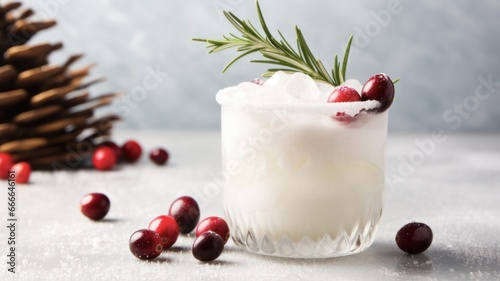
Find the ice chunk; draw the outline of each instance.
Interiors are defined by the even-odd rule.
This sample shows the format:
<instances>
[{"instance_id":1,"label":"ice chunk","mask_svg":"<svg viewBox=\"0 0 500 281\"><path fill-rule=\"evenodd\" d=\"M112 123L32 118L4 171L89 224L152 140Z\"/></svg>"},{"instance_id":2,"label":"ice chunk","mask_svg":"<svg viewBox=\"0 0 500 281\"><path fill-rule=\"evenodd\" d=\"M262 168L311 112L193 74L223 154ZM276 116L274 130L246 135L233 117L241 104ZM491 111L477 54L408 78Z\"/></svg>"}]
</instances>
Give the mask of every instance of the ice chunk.
<instances>
[{"instance_id":1,"label":"ice chunk","mask_svg":"<svg viewBox=\"0 0 500 281\"><path fill-rule=\"evenodd\" d=\"M243 82L238 85L237 89L238 89L234 94L234 96L235 100L243 102L245 100L257 100L262 99L264 95L263 92L262 86L254 83L252 82Z\"/></svg>"},{"instance_id":2,"label":"ice chunk","mask_svg":"<svg viewBox=\"0 0 500 281\"><path fill-rule=\"evenodd\" d=\"M241 82L238 87L240 91L246 92L249 95L257 95L262 92L262 86L252 82Z\"/></svg>"},{"instance_id":3,"label":"ice chunk","mask_svg":"<svg viewBox=\"0 0 500 281\"><path fill-rule=\"evenodd\" d=\"M279 86L283 85L284 86L290 77L290 75L282 71L278 71L270 78L263 84L266 86Z\"/></svg>"},{"instance_id":4,"label":"ice chunk","mask_svg":"<svg viewBox=\"0 0 500 281\"><path fill-rule=\"evenodd\" d=\"M318 100L320 95L320 91L317 85L313 79L309 76L302 73L294 73L287 82L286 86L286 90L288 94L294 98L302 100Z\"/></svg>"}]
</instances>

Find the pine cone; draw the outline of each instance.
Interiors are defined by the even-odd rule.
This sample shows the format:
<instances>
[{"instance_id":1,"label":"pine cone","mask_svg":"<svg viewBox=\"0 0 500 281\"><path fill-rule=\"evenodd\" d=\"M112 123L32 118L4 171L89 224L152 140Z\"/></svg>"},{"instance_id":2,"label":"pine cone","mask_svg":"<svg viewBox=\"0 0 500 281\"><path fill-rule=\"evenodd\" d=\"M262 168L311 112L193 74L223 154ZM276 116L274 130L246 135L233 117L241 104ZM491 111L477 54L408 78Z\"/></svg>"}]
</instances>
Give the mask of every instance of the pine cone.
<instances>
[{"instance_id":1,"label":"pine cone","mask_svg":"<svg viewBox=\"0 0 500 281\"><path fill-rule=\"evenodd\" d=\"M0 59L0 152L10 153L16 162L26 161L36 168L78 168L91 154L100 138L108 136L114 121L120 120L118 116L111 115L98 118L94 117L94 109L108 105L117 97L116 93L104 94L93 98L85 89L103 79L85 82L84 78L88 75L92 65L76 69L70 70L70 66L83 55L72 55L62 66L48 65L48 57L52 52L62 48L62 43L51 44L47 43L32 45L25 44L38 32L56 25L54 20L40 21L30 21L29 17L35 13L30 9L20 10L21 2L12 2L0 6L0 51L2 55Z\"/></svg>"}]
</instances>

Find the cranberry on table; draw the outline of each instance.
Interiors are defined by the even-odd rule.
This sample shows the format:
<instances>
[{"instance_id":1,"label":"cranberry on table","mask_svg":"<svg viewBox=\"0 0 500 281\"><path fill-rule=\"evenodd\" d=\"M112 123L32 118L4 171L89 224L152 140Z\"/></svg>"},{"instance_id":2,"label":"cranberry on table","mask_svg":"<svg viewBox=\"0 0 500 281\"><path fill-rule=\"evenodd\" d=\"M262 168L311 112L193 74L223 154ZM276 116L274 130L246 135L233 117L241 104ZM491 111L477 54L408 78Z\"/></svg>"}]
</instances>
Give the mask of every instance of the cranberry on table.
<instances>
[{"instance_id":1,"label":"cranberry on table","mask_svg":"<svg viewBox=\"0 0 500 281\"><path fill-rule=\"evenodd\" d=\"M135 231L130 237L129 242L129 248L133 255L140 259L145 260L150 260L155 258L159 256L163 250L162 243L160 236L157 232L150 230L144 229Z\"/></svg>"},{"instance_id":2,"label":"cranberry on table","mask_svg":"<svg viewBox=\"0 0 500 281\"><path fill-rule=\"evenodd\" d=\"M209 232L205 232L196 238L193 244L192 249L192 253L195 258L201 261L205 262L212 261L219 257L223 251L224 247L224 242L220 235L212 231L207 231Z\"/></svg>"},{"instance_id":3,"label":"cranberry on table","mask_svg":"<svg viewBox=\"0 0 500 281\"><path fill-rule=\"evenodd\" d=\"M164 165L168 160L169 156L168 152L164 149L160 148L155 148L157 149L153 149L150 153L150 159L155 163L159 165Z\"/></svg>"},{"instance_id":4,"label":"cranberry on table","mask_svg":"<svg viewBox=\"0 0 500 281\"><path fill-rule=\"evenodd\" d=\"M212 217L208 217L204 219L200 222L196 228L196 237L197 237L204 233L204 232L211 231L215 232L220 235L223 240L224 244L229 240L230 234L229 228L225 220L219 217L213 216Z\"/></svg>"},{"instance_id":5,"label":"cranberry on table","mask_svg":"<svg viewBox=\"0 0 500 281\"><path fill-rule=\"evenodd\" d=\"M125 142L122 147L121 149L123 158L128 162L132 163L137 161L140 157L142 153L142 147L137 142L133 140L128 140L130 141Z\"/></svg>"},{"instance_id":6,"label":"cranberry on table","mask_svg":"<svg viewBox=\"0 0 500 281\"><path fill-rule=\"evenodd\" d=\"M108 147L112 149L115 153L118 161L121 157L121 148L114 142L110 140L108 140L99 144L98 147Z\"/></svg>"},{"instance_id":7,"label":"cranberry on table","mask_svg":"<svg viewBox=\"0 0 500 281\"><path fill-rule=\"evenodd\" d=\"M110 208L110 201L108 197L104 194L100 193L90 193L83 197L80 202L80 209L83 214L87 217L93 220L100 220L105 217L108 212Z\"/></svg>"},{"instance_id":8,"label":"cranberry on table","mask_svg":"<svg viewBox=\"0 0 500 281\"><path fill-rule=\"evenodd\" d=\"M169 248L176 242L179 235L179 228L175 219L171 216L161 215L152 220L147 228L156 232L160 235L162 241L163 250Z\"/></svg>"},{"instance_id":9,"label":"cranberry on table","mask_svg":"<svg viewBox=\"0 0 500 281\"><path fill-rule=\"evenodd\" d=\"M106 171L110 170L116 165L117 161L117 157L116 153L112 148L103 146L105 147L100 147L96 150L94 151L92 159L93 165L96 169L104 171Z\"/></svg>"},{"instance_id":10,"label":"cranberry on table","mask_svg":"<svg viewBox=\"0 0 500 281\"><path fill-rule=\"evenodd\" d=\"M357 91L355 89L348 86L340 86L335 89L330 95L327 102L329 103L340 102L356 102L361 101L361 97Z\"/></svg>"},{"instance_id":11,"label":"cranberry on table","mask_svg":"<svg viewBox=\"0 0 500 281\"><path fill-rule=\"evenodd\" d=\"M31 167L29 163L25 162L21 162L13 165L9 170L14 171L15 175L15 179L16 183L22 183L20 184L26 183L28 182L30 177L31 171Z\"/></svg>"},{"instance_id":12,"label":"cranberry on table","mask_svg":"<svg viewBox=\"0 0 500 281\"><path fill-rule=\"evenodd\" d=\"M184 196L175 200L171 205L169 211L169 215L175 218L179 227L180 233L186 234L190 233L196 226L199 220L200 216L200 210L198 205L196 201L192 198L188 196Z\"/></svg>"},{"instance_id":13,"label":"cranberry on table","mask_svg":"<svg viewBox=\"0 0 500 281\"><path fill-rule=\"evenodd\" d=\"M416 222L412 222L404 226L398 231L395 239L398 246L401 250L407 253L412 254L418 254L423 252L428 249L432 242L433 238L433 232L429 226L423 223Z\"/></svg>"},{"instance_id":14,"label":"cranberry on table","mask_svg":"<svg viewBox=\"0 0 500 281\"><path fill-rule=\"evenodd\" d=\"M6 153L0 153L0 179L7 179L8 177L8 173L10 169L13 165L14 163L13 159L10 154Z\"/></svg>"},{"instance_id":15,"label":"cranberry on table","mask_svg":"<svg viewBox=\"0 0 500 281\"><path fill-rule=\"evenodd\" d=\"M391 105L393 101L395 92L394 85L392 81L386 74L381 73L373 76L365 83L362 89L361 96L362 101L371 100L375 100L380 102L381 106L375 109L376 112L383 112L387 110Z\"/></svg>"}]
</instances>

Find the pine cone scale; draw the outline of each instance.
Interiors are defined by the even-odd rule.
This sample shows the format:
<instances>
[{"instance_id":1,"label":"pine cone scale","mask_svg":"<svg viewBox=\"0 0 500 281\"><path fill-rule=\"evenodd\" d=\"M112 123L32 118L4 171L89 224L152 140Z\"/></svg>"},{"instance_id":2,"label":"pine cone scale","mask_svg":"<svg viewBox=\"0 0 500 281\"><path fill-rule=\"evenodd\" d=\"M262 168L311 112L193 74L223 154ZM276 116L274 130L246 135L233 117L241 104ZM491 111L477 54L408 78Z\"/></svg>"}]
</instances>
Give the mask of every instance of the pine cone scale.
<instances>
[{"instance_id":1,"label":"pine cone scale","mask_svg":"<svg viewBox=\"0 0 500 281\"><path fill-rule=\"evenodd\" d=\"M14 153L17 152L29 151L37 148L42 147L48 144L47 140L43 138L32 138L30 139L18 140L5 143L1 145L0 146L0 152Z\"/></svg>"},{"instance_id":2,"label":"pine cone scale","mask_svg":"<svg viewBox=\"0 0 500 281\"><path fill-rule=\"evenodd\" d=\"M12 124L0 124L0 138L3 138L10 135L11 134L16 131L17 127L16 125Z\"/></svg>"},{"instance_id":3,"label":"pine cone scale","mask_svg":"<svg viewBox=\"0 0 500 281\"><path fill-rule=\"evenodd\" d=\"M18 74L14 67L10 65L5 65L0 67L0 84L2 84L2 89L4 83L8 83L12 81L14 81Z\"/></svg>"},{"instance_id":4,"label":"pine cone scale","mask_svg":"<svg viewBox=\"0 0 500 281\"><path fill-rule=\"evenodd\" d=\"M42 57L46 58L51 52L62 48L62 44L60 43L52 45L53 44L44 43L43 44L33 45L31 46L27 45L23 45L12 47L5 52L5 58L8 62L13 63L17 61L29 60L35 58Z\"/></svg>"},{"instance_id":5,"label":"pine cone scale","mask_svg":"<svg viewBox=\"0 0 500 281\"><path fill-rule=\"evenodd\" d=\"M72 92L77 88L79 84L76 84L72 83L72 84L65 86L60 87L45 91L36 95L31 98L31 105L36 106L34 107L39 106L50 103L51 102L57 101L63 98L68 94Z\"/></svg>"},{"instance_id":6,"label":"pine cone scale","mask_svg":"<svg viewBox=\"0 0 500 281\"><path fill-rule=\"evenodd\" d=\"M0 108L4 107L8 107L14 104L16 104L22 101L27 99L29 96L27 92L23 89L19 89L17 90L16 90L0 93Z\"/></svg>"},{"instance_id":7,"label":"pine cone scale","mask_svg":"<svg viewBox=\"0 0 500 281\"><path fill-rule=\"evenodd\" d=\"M14 117L13 121L18 124L23 125L29 124L35 122L40 119L44 119L50 116L55 115L61 111L62 107L58 105L52 105L46 107L32 110L21 113L18 115Z\"/></svg>"}]
</instances>

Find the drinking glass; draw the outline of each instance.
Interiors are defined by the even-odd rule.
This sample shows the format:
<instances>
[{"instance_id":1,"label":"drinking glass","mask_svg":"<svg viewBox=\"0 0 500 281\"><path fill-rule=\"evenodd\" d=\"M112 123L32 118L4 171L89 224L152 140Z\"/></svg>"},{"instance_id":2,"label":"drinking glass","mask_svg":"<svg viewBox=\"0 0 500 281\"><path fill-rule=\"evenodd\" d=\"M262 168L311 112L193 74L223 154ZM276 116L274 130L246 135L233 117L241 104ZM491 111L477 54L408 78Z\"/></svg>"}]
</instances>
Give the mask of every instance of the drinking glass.
<instances>
[{"instance_id":1,"label":"drinking glass","mask_svg":"<svg viewBox=\"0 0 500 281\"><path fill-rule=\"evenodd\" d=\"M255 253L274 256L297 258L325 258L349 255L363 251L372 244L381 217L383 206L384 168L388 113L371 113L362 111L354 117L343 115L341 103L306 103L302 104L272 103L256 103L219 99L221 111L222 167L227 179L224 186L224 209L233 240L240 248ZM228 88L221 91L234 91L237 89Z\"/></svg>"}]
</instances>

